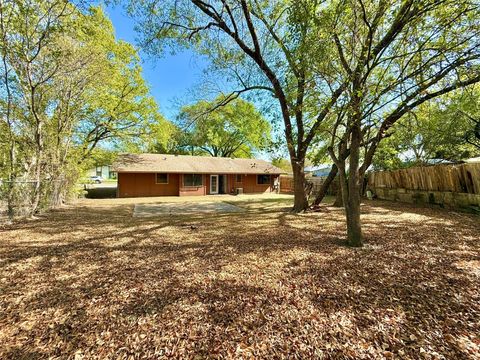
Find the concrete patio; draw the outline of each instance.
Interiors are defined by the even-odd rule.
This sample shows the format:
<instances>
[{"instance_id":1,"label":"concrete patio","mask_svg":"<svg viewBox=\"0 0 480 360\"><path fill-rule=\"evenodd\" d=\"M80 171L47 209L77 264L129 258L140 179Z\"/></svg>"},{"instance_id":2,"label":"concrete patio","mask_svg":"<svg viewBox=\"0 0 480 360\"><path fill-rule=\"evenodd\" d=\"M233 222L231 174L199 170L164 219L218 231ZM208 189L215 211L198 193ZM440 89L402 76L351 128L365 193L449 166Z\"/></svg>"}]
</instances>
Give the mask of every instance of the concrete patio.
<instances>
[{"instance_id":1,"label":"concrete patio","mask_svg":"<svg viewBox=\"0 0 480 360\"><path fill-rule=\"evenodd\" d=\"M133 217L149 217L167 215L184 215L204 213L237 213L246 211L246 209L224 202L215 201L217 202L178 202L168 203L146 204L136 204L133 213Z\"/></svg>"}]
</instances>

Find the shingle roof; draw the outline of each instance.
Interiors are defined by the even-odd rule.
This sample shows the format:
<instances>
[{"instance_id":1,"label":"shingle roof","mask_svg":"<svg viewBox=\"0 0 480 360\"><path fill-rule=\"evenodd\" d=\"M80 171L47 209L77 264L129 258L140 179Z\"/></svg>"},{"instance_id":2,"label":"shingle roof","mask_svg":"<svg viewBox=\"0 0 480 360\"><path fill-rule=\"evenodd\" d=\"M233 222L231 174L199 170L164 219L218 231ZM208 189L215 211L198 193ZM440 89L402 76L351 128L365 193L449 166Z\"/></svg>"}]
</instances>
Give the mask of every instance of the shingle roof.
<instances>
[{"instance_id":1,"label":"shingle roof","mask_svg":"<svg viewBox=\"0 0 480 360\"><path fill-rule=\"evenodd\" d=\"M172 155L159 154L121 154L113 164L113 170L119 172L153 172L176 173L209 173L232 174L280 174L285 172L264 160L255 159L211 157L201 156Z\"/></svg>"}]
</instances>

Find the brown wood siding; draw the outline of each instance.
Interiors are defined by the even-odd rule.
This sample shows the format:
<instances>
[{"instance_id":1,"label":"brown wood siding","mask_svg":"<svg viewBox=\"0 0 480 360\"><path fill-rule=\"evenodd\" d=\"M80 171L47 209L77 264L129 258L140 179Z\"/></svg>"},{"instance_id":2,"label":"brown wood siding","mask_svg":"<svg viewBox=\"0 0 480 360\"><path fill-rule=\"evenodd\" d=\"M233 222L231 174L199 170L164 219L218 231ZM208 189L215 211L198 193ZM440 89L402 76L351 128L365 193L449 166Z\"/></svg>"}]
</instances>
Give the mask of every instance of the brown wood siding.
<instances>
[{"instance_id":1,"label":"brown wood siding","mask_svg":"<svg viewBox=\"0 0 480 360\"><path fill-rule=\"evenodd\" d=\"M118 173L118 197L137 197L160 196L179 196L179 174L168 174L169 179L168 184L156 184L156 173Z\"/></svg>"},{"instance_id":2,"label":"brown wood siding","mask_svg":"<svg viewBox=\"0 0 480 360\"><path fill-rule=\"evenodd\" d=\"M274 180L276 176L271 174L271 179L270 184L257 184L257 175L253 174L246 175L242 175L242 183L234 182L234 188L243 188L243 193L263 193L272 192L273 188Z\"/></svg>"},{"instance_id":3,"label":"brown wood siding","mask_svg":"<svg viewBox=\"0 0 480 360\"><path fill-rule=\"evenodd\" d=\"M137 197L160 196L201 196L210 194L210 174L202 174L203 182L202 186L188 187L183 186L183 174L169 174L169 184L155 184L156 173L118 173L118 197ZM257 175L253 174L246 175L242 174L242 182L236 182L236 174L228 174L226 177L227 182L225 191L228 193L234 192L236 188L243 188L243 193L265 193L273 191L274 180L276 176L272 174L270 184L257 184Z\"/></svg>"}]
</instances>

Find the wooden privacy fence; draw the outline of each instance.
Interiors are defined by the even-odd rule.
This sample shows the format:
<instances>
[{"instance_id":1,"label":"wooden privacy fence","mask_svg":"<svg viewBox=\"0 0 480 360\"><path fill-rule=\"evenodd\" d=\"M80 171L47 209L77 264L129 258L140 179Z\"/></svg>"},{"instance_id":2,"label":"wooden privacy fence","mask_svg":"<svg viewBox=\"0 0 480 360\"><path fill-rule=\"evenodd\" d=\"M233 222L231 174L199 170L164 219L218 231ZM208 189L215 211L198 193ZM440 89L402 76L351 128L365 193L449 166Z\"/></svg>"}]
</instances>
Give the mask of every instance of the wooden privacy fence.
<instances>
[{"instance_id":1,"label":"wooden privacy fence","mask_svg":"<svg viewBox=\"0 0 480 360\"><path fill-rule=\"evenodd\" d=\"M294 193L294 187L293 176L289 175L281 175L280 178L280 193ZM326 177L307 177L305 181L313 183L312 192L313 194L317 194ZM327 195L335 195L338 188L338 183L335 179L330 186L328 192L327 190Z\"/></svg>"},{"instance_id":2,"label":"wooden privacy fence","mask_svg":"<svg viewBox=\"0 0 480 360\"><path fill-rule=\"evenodd\" d=\"M378 188L399 189L446 192L476 194L480 194L480 163L466 163L453 165L447 164L411 168L392 171L382 171L370 173L368 179L368 187L374 189Z\"/></svg>"}]
</instances>

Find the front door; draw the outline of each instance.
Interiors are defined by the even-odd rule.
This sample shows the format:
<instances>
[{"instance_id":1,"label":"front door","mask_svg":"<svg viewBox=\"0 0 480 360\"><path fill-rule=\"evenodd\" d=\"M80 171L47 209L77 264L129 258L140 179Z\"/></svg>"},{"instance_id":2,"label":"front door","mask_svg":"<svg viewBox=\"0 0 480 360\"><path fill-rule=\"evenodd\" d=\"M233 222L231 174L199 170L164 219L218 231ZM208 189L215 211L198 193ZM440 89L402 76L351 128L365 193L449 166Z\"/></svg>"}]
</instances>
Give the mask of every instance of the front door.
<instances>
[{"instance_id":1,"label":"front door","mask_svg":"<svg viewBox=\"0 0 480 360\"><path fill-rule=\"evenodd\" d=\"M219 192L219 176L217 175L210 175L210 194L218 194Z\"/></svg>"}]
</instances>

